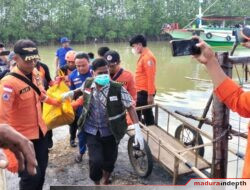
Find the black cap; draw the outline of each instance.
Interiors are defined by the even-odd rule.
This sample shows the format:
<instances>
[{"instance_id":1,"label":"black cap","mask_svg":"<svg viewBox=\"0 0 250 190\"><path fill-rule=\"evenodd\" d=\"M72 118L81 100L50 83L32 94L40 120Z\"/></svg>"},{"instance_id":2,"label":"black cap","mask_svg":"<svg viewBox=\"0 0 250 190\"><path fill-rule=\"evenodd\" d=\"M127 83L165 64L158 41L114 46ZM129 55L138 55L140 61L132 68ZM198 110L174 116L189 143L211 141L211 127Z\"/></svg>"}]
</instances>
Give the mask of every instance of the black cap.
<instances>
[{"instance_id":1,"label":"black cap","mask_svg":"<svg viewBox=\"0 0 250 190\"><path fill-rule=\"evenodd\" d=\"M104 56L104 57L108 62L109 64L113 63L117 63L117 65L120 61L120 54L119 56L118 52L110 50L111 51L106 52Z\"/></svg>"},{"instance_id":2,"label":"black cap","mask_svg":"<svg viewBox=\"0 0 250 190\"><path fill-rule=\"evenodd\" d=\"M18 41L17 41L15 45L14 46L14 50L15 54L17 54L21 56L25 61L28 61L34 59L38 59L40 58L38 52L38 50L35 43L34 42L30 40L23 39Z\"/></svg>"},{"instance_id":3,"label":"black cap","mask_svg":"<svg viewBox=\"0 0 250 190\"><path fill-rule=\"evenodd\" d=\"M250 39L250 26L248 25L247 25L243 27L241 35L247 40L249 41Z\"/></svg>"}]
</instances>

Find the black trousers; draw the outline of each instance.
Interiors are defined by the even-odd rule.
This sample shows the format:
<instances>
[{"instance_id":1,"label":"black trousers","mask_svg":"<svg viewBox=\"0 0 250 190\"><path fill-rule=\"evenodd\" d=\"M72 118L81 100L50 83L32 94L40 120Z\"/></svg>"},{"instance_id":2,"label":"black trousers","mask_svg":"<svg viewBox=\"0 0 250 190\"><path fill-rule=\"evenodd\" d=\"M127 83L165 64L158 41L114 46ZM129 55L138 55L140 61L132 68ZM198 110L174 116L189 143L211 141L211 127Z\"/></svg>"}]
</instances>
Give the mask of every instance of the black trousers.
<instances>
[{"instance_id":1,"label":"black trousers","mask_svg":"<svg viewBox=\"0 0 250 190\"><path fill-rule=\"evenodd\" d=\"M104 137L100 137L100 133L98 131L97 135L93 135L86 133L86 138L88 150L89 158L89 175L92 181L97 181L101 180L103 174L103 170L110 173L113 171L115 162L116 162L118 153L118 144L117 144L113 135L112 136Z\"/></svg>"},{"instance_id":2,"label":"black trousers","mask_svg":"<svg viewBox=\"0 0 250 190\"><path fill-rule=\"evenodd\" d=\"M75 120L73 121L74 122L69 125L70 126L69 130L70 134L70 141L73 140L75 140L78 127L77 122L79 117L76 115L75 118Z\"/></svg>"},{"instance_id":3,"label":"black trousers","mask_svg":"<svg viewBox=\"0 0 250 190\"><path fill-rule=\"evenodd\" d=\"M52 129L50 130L48 130L46 135L48 139L48 144L53 144L53 138L52 140L53 134Z\"/></svg>"},{"instance_id":4,"label":"black trousers","mask_svg":"<svg viewBox=\"0 0 250 190\"><path fill-rule=\"evenodd\" d=\"M37 174L34 176L29 175L26 169L22 172L19 172L19 176L21 179L19 183L19 186L20 190L42 190L45 178L45 175L48 162L48 145L47 136L44 137L43 134L42 135L40 131L40 138L36 140L32 140L34 146L36 157L38 164L37 169Z\"/></svg>"},{"instance_id":5,"label":"black trousers","mask_svg":"<svg viewBox=\"0 0 250 190\"><path fill-rule=\"evenodd\" d=\"M139 120L140 121L145 124L148 125L153 125L155 124L154 117L153 113L152 108L148 108L150 109L145 109L142 111L137 111L137 113ZM148 105L147 99L148 97L148 93L145 91L141 91L137 92L137 98L136 107L138 107ZM143 114L144 118L142 120L142 116Z\"/></svg>"}]
</instances>

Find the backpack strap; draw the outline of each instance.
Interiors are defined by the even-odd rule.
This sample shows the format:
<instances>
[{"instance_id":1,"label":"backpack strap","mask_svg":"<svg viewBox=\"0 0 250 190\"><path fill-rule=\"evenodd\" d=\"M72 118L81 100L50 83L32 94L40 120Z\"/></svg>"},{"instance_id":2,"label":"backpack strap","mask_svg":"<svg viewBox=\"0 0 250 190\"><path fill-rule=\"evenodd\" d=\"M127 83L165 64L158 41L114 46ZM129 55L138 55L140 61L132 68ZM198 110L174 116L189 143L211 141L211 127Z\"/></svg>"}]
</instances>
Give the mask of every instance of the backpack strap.
<instances>
[{"instance_id":1,"label":"backpack strap","mask_svg":"<svg viewBox=\"0 0 250 190\"><path fill-rule=\"evenodd\" d=\"M112 80L115 81L118 79L123 72L123 68L121 68L115 76L113 76Z\"/></svg>"},{"instance_id":2,"label":"backpack strap","mask_svg":"<svg viewBox=\"0 0 250 190\"><path fill-rule=\"evenodd\" d=\"M35 92L40 96L41 94L41 92L39 88L33 83L28 79L25 77L19 74L12 72L11 72L7 74L15 77L29 85L31 87L32 87Z\"/></svg>"}]
</instances>

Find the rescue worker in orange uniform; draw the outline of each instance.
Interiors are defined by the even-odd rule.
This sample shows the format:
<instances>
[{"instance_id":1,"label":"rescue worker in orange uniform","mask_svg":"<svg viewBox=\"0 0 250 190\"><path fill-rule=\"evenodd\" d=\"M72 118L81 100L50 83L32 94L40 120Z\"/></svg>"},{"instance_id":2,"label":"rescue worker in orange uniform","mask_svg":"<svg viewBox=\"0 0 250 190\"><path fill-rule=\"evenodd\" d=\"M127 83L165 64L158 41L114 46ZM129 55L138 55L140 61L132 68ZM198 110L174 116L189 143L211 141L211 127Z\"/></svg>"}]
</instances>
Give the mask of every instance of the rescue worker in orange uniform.
<instances>
[{"instance_id":1,"label":"rescue worker in orange uniform","mask_svg":"<svg viewBox=\"0 0 250 190\"><path fill-rule=\"evenodd\" d=\"M218 98L233 111L244 117L250 117L250 92L244 92L240 86L233 81L228 77L226 75L223 71L219 64L213 51L210 46L208 46L205 42L200 39L200 43L196 45L201 48L201 54L194 57L198 60L198 61L206 66L208 72L212 79L213 85L214 83L215 92ZM248 135L248 140L246 152L242 178L250 178L250 126L249 124ZM250 48L250 41L241 44Z\"/></svg>"},{"instance_id":2,"label":"rescue worker in orange uniform","mask_svg":"<svg viewBox=\"0 0 250 190\"><path fill-rule=\"evenodd\" d=\"M146 38L142 35L135 35L130 41L130 45L132 48L132 52L135 54L140 54L140 56L137 62L135 78L135 82L137 94L137 100L136 105L137 107L142 106L149 105L154 103L154 97L156 93L155 81L156 69L156 58L147 46L147 42ZM155 123L152 108L148 109L146 109L142 111L143 117L144 115L144 120L142 120L141 113L141 111L137 111L138 116L139 120L144 122L147 125L152 125Z\"/></svg>"},{"instance_id":3,"label":"rescue worker in orange uniform","mask_svg":"<svg viewBox=\"0 0 250 190\"><path fill-rule=\"evenodd\" d=\"M122 84L123 86L129 93L133 99L135 104L136 98L136 93L135 82L133 74L129 71L121 67L120 62L121 64L120 57L120 56L118 52L110 50L111 51L106 52L104 56L105 59L107 60L110 74L110 77L112 80ZM127 115L126 117L128 125L132 124L132 122L128 114Z\"/></svg>"},{"instance_id":4,"label":"rescue worker in orange uniform","mask_svg":"<svg viewBox=\"0 0 250 190\"><path fill-rule=\"evenodd\" d=\"M123 84L123 87L129 92L135 102L136 98L136 94L135 81L133 74L129 71L121 67L120 62L121 64L120 56L118 52L110 50L111 51L106 52L104 57L108 62L109 63L108 65L110 73L110 76L112 80Z\"/></svg>"},{"instance_id":5,"label":"rescue worker in orange uniform","mask_svg":"<svg viewBox=\"0 0 250 190\"><path fill-rule=\"evenodd\" d=\"M28 84L16 77L9 74L0 81L0 123L5 123L13 127L17 131L33 142L37 161L36 175L32 176L25 170L19 173L20 181L19 185L21 190L42 190L48 159L48 148L47 139L45 136L47 132L47 128L42 118L41 107L41 102L45 102L51 104L60 105L60 103L48 97L45 92L43 86L39 73L35 67L36 63L39 58L38 51L35 43L29 40L18 40L14 46L14 53L15 51L14 59L17 65L17 66L12 69L12 72L22 76L34 84L39 89L41 93L40 95Z\"/></svg>"}]
</instances>

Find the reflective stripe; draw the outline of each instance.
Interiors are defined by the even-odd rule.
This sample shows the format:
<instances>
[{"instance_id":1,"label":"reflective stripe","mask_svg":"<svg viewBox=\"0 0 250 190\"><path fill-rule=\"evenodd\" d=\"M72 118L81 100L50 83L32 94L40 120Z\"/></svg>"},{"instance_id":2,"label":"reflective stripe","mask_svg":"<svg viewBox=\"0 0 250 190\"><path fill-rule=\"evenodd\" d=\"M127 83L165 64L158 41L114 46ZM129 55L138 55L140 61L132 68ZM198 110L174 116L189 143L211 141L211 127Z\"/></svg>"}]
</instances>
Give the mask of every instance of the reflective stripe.
<instances>
[{"instance_id":1,"label":"reflective stripe","mask_svg":"<svg viewBox=\"0 0 250 190\"><path fill-rule=\"evenodd\" d=\"M109 117L109 121L117 119L122 116L126 114L126 111L124 111L124 112L115 116L111 117Z\"/></svg>"}]
</instances>

